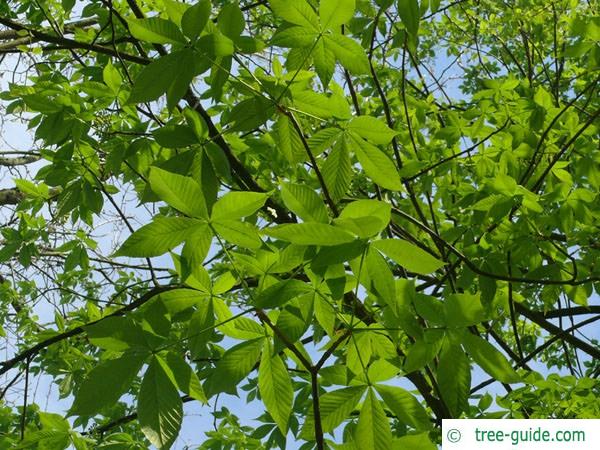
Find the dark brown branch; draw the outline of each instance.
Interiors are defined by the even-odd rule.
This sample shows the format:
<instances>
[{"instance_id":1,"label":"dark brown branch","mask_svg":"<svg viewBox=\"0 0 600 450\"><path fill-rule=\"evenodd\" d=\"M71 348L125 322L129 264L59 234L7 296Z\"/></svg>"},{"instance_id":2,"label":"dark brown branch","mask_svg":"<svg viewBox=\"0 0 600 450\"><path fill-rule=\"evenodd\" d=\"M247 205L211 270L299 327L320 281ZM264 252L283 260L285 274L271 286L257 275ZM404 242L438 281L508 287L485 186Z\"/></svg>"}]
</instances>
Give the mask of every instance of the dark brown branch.
<instances>
[{"instance_id":1,"label":"dark brown branch","mask_svg":"<svg viewBox=\"0 0 600 450\"><path fill-rule=\"evenodd\" d=\"M33 29L4 17L0 17L0 24L4 25L15 31L26 31L34 38L38 40L63 46L69 49L82 49L92 51L98 53L116 57L120 57L125 60L136 63L145 65L149 63L148 59L129 54L122 52L117 52L111 48L93 44L78 41L68 38L54 35L41 31Z\"/></svg>"},{"instance_id":2,"label":"dark brown branch","mask_svg":"<svg viewBox=\"0 0 600 450\"><path fill-rule=\"evenodd\" d=\"M179 288L176 284L169 286L161 286L151 289L138 299L118 310L102 318L74 328L65 332L58 334L35 345L18 354L10 359L0 363L0 375L2 375L10 370L20 363L35 355L42 350L56 343L61 342L71 337L76 336L85 332L85 327L98 323L109 317L121 316L128 312L136 309L161 293L171 290Z\"/></svg>"}]
</instances>

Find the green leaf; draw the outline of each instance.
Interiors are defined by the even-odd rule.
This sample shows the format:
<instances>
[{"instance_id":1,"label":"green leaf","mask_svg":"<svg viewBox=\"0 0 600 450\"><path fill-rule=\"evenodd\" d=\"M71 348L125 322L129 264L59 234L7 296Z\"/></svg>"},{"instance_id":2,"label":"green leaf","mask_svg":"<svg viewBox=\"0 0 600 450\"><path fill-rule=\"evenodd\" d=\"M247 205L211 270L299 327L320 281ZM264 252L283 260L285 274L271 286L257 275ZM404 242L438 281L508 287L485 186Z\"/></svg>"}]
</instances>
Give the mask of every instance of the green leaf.
<instances>
[{"instance_id":1,"label":"green leaf","mask_svg":"<svg viewBox=\"0 0 600 450\"><path fill-rule=\"evenodd\" d=\"M192 358L195 359L207 354L207 344L213 335L213 330L215 327L215 319L212 299L207 297L205 301L201 302L197 305L197 309L193 314L190 320L187 335Z\"/></svg>"},{"instance_id":2,"label":"green leaf","mask_svg":"<svg viewBox=\"0 0 600 450\"><path fill-rule=\"evenodd\" d=\"M172 53L172 55L176 60L176 73L167 89L167 107L170 112L177 105L179 101L186 93L195 75L195 66L191 63L198 55L192 50L187 48L177 52Z\"/></svg>"},{"instance_id":3,"label":"green leaf","mask_svg":"<svg viewBox=\"0 0 600 450\"><path fill-rule=\"evenodd\" d=\"M465 293L461 294L452 294L448 296L444 302L445 320L448 327L466 327L478 324L482 322L488 318L480 300L480 294L470 294Z\"/></svg>"},{"instance_id":4,"label":"green leaf","mask_svg":"<svg viewBox=\"0 0 600 450\"><path fill-rule=\"evenodd\" d=\"M348 387L328 392L320 396L319 400L323 433L328 433L334 431L344 420L348 418L359 402L363 395L367 387L363 385ZM311 408L301 433L301 438L314 440L314 419Z\"/></svg>"},{"instance_id":5,"label":"green leaf","mask_svg":"<svg viewBox=\"0 0 600 450\"><path fill-rule=\"evenodd\" d=\"M396 167L390 158L381 150L365 141L361 138L351 133L349 137L350 144L357 157L358 160L365 173L377 184L382 187L394 191L398 191L402 189L402 184Z\"/></svg>"},{"instance_id":6,"label":"green leaf","mask_svg":"<svg viewBox=\"0 0 600 450\"><path fill-rule=\"evenodd\" d=\"M414 37L416 37L418 33L420 15L420 11L419 7L418 0L398 0L398 13L404 26L408 32L410 34Z\"/></svg>"},{"instance_id":7,"label":"green leaf","mask_svg":"<svg viewBox=\"0 0 600 450\"><path fill-rule=\"evenodd\" d=\"M208 218L208 214L206 204L202 190L199 184L192 177L187 177L163 170L157 167L152 167L149 176L149 181L151 189L162 200L179 211L188 216L198 218Z\"/></svg>"},{"instance_id":8,"label":"green leaf","mask_svg":"<svg viewBox=\"0 0 600 450\"><path fill-rule=\"evenodd\" d=\"M319 7L319 14L322 27L337 31L341 25L347 23L353 17L355 8L355 0L321 0Z\"/></svg>"},{"instance_id":9,"label":"green leaf","mask_svg":"<svg viewBox=\"0 0 600 450\"><path fill-rule=\"evenodd\" d=\"M293 100L293 107L301 113L324 119L334 117L344 119L348 118L349 112L347 108L347 103L344 107L343 102L338 102L334 96L329 96L312 91L306 90L292 92Z\"/></svg>"},{"instance_id":10,"label":"green leaf","mask_svg":"<svg viewBox=\"0 0 600 450\"><path fill-rule=\"evenodd\" d=\"M224 35L234 40L241 35L245 27L245 20L242 12L237 2L235 3L229 3L223 6L219 14L217 22L219 28Z\"/></svg>"},{"instance_id":11,"label":"green leaf","mask_svg":"<svg viewBox=\"0 0 600 450\"><path fill-rule=\"evenodd\" d=\"M152 134L155 140L161 147L168 148L177 148L188 147L199 143L198 139L193 129L188 126L170 123L172 124L167 124L159 128L152 131Z\"/></svg>"},{"instance_id":12,"label":"green leaf","mask_svg":"<svg viewBox=\"0 0 600 450\"><path fill-rule=\"evenodd\" d=\"M272 134L278 148L283 154L286 157L287 161L293 164L304 161L306 158L306 154L300 137L294 127L289 117L283 114L278 115L276 124L274 125Z\"/></svg>"},{"instance_id":13,"label":"green leaf","mask_svg":"<svg viewBox=\"0 0 600 450\"><path fill-rule=\"evenodd\" d=\"M392 439L392 435L389 422L379 400L375 396L372 389L369 389L365 400L362 406L355 433L357 446L362 449L383 450L387 450L391 447Z\"/></svg>"},{"instance_id":14,"label":"green leaf","mask_svg":"<svg viewBox=\"0 0 600 450\"><path fill-rule=\"evenodd\" d=\"M133 348L148 348L148 345L144 337L144 333L140 326L130 319L125 317L107 317L92 325L84 327L90 343L104 349L120 352Z\"/></svg>"},{"instance_id":15,"label":"green leaf","mask_svg":"<svg viewBox=\"0 0 600 450\"><path fill-rule=\"evenodd\" d=\"M132 104L141 103L155 100L166 93L173 80L177 75L179 64L178 59L172 55L166 55L155 60L143 68L135 80L129 97L127 103Z\"/></svg>"},{"instance_id":16,"label":"green leaf","mask_svg":"<svg viewBox=\"0 0 600 450\"><path fill-rule=\"evenodd\" d=\"M336 33L331 33L333 34L323 36L325 46L335 54L337 60L351 73L355 75L361 75L368 74L370 70L369 62L366 54L362 46L350 38L346 36Z\"/></svg>"},{"instance_id":17,"label":"green leaf","mask_svg":"<svg viewBox=\"0 0 600 450\"><path fill-rule=\"evenodd\" d=\"M239 246L254 249L262 247L262 241L258 232L255 226L247 222L240 222L239 220L229 219L220 219L211 223L214 229L225 241L230 242Z\"/></svg>"},{"instance_id":18,"label":"green leaf","mask_svg":"<svg viewBox=\"0 0 600 450\"><path fill-rule=\"evenodd\" d=\"M389 144L394 136L398 134L398 133L391 129L382 121L373 117L364 115L362 116L358 116L352 119L348 124L346 128L363 138L368 140L377 145L385 145Z\"/></svg>"},{"instance_id":19,"label":"green leaf","mask_svg":"<svg viewBox=\"0 0 600 450\"><path fill-rule=\"evenodd\" d=\"M346 227L353 232L363 238L372 236L380 232L386 228L390 221L391 217L391 205L385 202L376 200L358 200L347 204L335 223ZM350 220L354 220L354 222L348 222ZM345 221L346 225L341 225ZM350 225L350 223L354 224L355 226Z\"/></svg>"},{"instance_id":20,"label":"green leaf","mask_svg":"<svg viewBox=\"0 0 600 450\"><path fill-rule=\"evenodd\" d=\"M128 20L129 29L134 38L150 43L163 44L185 44L186 40L176 24L168 20L156 17L150 18Z\"/></svg>"},{"instance_id":21,"label":"green leaf","mask_svg":"<svg viewBox=\"0 0 600 450\"><path fill-rule=\"evenodd\" d=\"M193 273L196 268L201 267L210 249L210 246L212 242L213 234L208 225L199 225L193 232L189 233L184 245L181 253L182 261L182 276L185 278L192 273Z\"/></svg>"},{"instance_id":22,"label":"green leaf","mask_svg":"<svg viewBox=\"0 0 600 450\"><path fill-rule=\"evenodd\" d=\"M432 443L429 437L429 433L422 433L416 434L406 435L394 440L394 445L390 448L393 450L438 450L438 446L436 444Z\"/></svg>"},{"instance_id":23,"label":"green leaf","mask_svg":"<svg viewBox=\"0 0 600 450\"><path fill-rule=\"evenodd\" d=\"M283 361L278 355L271 356L271 347L267 341L263 350L258 375L258 384L261 396L267 410L277 424L284 436L287 435L288 427L288 422L292 411L293 395L293 389L291 379Z\"/></svg>"},{"instance_id":24,"label":"green leaf","mask_svg":"<svg viewBox=\"0 0 600 450\"><path fill-rule=\"evenodd\" d=\"M214 204L211 216L211 220L233 219L237 219L253 215L257 211L262 208L268 198L268 194L255 192L228 192Z\"/></svg>"},{"instance_id":25,"label":"green leaf","mask_svg":"<svg viewBox=\"0 0 600 450\"><path fill-rule=\"evenodd\" d=\"M104 67L103 72L103 80L108 87L115 93L118 92L123 82L121 75L117 68L110 63Z\"/></svg>"},{"instance_id":26,"label":"green leaf","mask_svg":"<svg viewBox=\"0 0 600 450\"><path fill-rule=\"evenodd\" d=\"M203 301L206 296L200 291L192 289L180 288L182 289L174 289L161 293L158 297L159 301L163 303L169 313L173 315L183 311Z\"/></svg>"},{"instance_id":27,"label":"green leaf","mask_svg":"<svg viewBox=\"0 0 600 450\"><path fill-rule=\"evenodd\" d=\"M482 369L495 379L504 383L516 383L521 381L520 376L515 371L507 359L491 344L480 337L467 332L463 338L462 343L467 352Z\"/></svg>"},{"instance_id":28,"label":"green leaf","mask_svg":"<svg viewBox=\"0 0 600 450\"><path fill-rule=\"evenodd\" d=\"M213 304L216 317L216 322L219 323L218 330L226 336L236 339L243 340L250 340L265 336L265 329L258 323L246 317L238 317L234 319L233 314L225 302L220 299L213 297Z\"/></svg>"},{"instance_id":29,"label":"green leaf","mask_svg":"<svg viewBox=\"0 0 600 450\"><path fill-rule=\"evenodd\" d=\"M459 345L449 343L445 342L439 357L439 362L437 370L437 379L442 397L451 412L453 418L459 418L460 414L468 408L468 399L470 394L471 382L471 370L468 358Z\"/></svg>"},{"instance_id":30,"label":"green leaf","mask_svg":"<svg viewBox=\"0 0 600 450\"><path fill-rule=\"evenodd\" d=\"M335 55L331 49L325 45L324 39L319 39L316 43L312 52L315 69L324 87L327 88L334 74L336 61Z\"/></svg>"},{"instance_id":31,"label":"green leaf","mask_svg":"<svg viewBox=\"0 0 600 450\"><path fill-rule=\"evenodd\" d=\"M103 409L114 405L119 399L131 386L147 355L133 352L129 352L116 359L107 360L99 364L89 372L76 393L74 402L69 412L70 415L88 416L92 416L98 413Z\"/></svg>"},{"instance_id":32,"label":"green leaf","mask_svg":"<svg viewBox=\"0 0 600 450\"><path fill-rule=\"evenodd\" d=\"M146 257L150 257L159 256L176 247L184 241L189 235L197 230L199 226L205 225L198 220L180 217L164 217L158 216L150 223L135 231L123 244L115 254L115 256Z\"/></svg>"},{"instance_id":33,"label":"green leaf","mask_svg":"<svg viewBox=\"0 0 600 450\"><path fill-rule=\"evenodd\" d=\"M364 267L370 279L372 286L368 289L372 292L375 291L383 303L388 304L392 304L396 297L394 277L385 260L380 253L370 248L364 261Z\"/></svg>"},{"instance_id":34,"label":"green leaf","mask_svg":"<svg viewBox=\"0 0 600 450\"><path fill-rule=\"evenodd\" d=\"M223 57L233 55L234 51L234 42L226 36L219 32L214 32L203 36L197 41L196 48L197 48L206 52L212 57Z\"/></svg>"},{"instance_id":35,"label":"green leaf","mask_svg":"<svg viewBox=\"0 0 600 450\"><path fill-rule=\"evenodd\" d=\"M405 390L399 387L394 386L376 385L375 388L386 404L392 412L401 422L418 430L428 430L432 428L432 424L429 416L426 411L416 398L416 397Z\"/></svg>"},{"instance_id":36,"label":"green leaf","mask_svg":"<svg viewBox=\"0 0 600 450\"><path fill-rule=\"evenodd\" d=\"M398 264L410 271L421 274L428 274L433 272L442 267L445 263L432 256L423 250L407 241L398 239L384 239L373 242L372 245Z\"/></svg>"},{"instance_id":37,"label":"green leaf","mask_svg":"<svg viewBox=\"0 0 600 450\"><path fill-rule=\"evenodd\" d=\"M319 21L314 9L304 0L270 0L269 4L275 15L290 23L313 29L318 30L319 26Z\"/></svg>"},{"instance_id":38,"label":"green leaf","mask_svg":"<svg viewBox=\"0 0 600 450\"><path fill-rule=\"evenodd\" d=\"M440 347L439 343L431 343L423 339L418 339L407 351L406 359L403 367L406 373L411 373L424 367L432 361L439 351Z\"/></svg>"},{"instance_id":39,"label":"green leaf","mask_svg":"<svg viewBox=\"0 0 600 450\"><path fill-rule=\"evenodd\" d=\"M349 233L341 228L326 224L314 222L307 222L298 224L286 224L270 228L265 228L261 230L262 233L278 239L301 245L311 245L332 246L351 242L356 239Z\"/></svg>"},{"instance_id":40,"label":"green leaf","mask_svg":"<svg viewBox=\"0 0 600 450\"><path fill-rule=\"evenodd\" d=\"M268 287L264 290L256 297L254 302L256 307L265 309L283 306L287 302L303 294L307 293L310 289L309 285L301 281L293 279L286 279Z\"/></svg>"},{"instance_id":41,"label":"green leaf","mask_svg":"<svg viewBox=\"0 0 600 450\"><path fill-rule=\"evenodd\" d=\"M224 392L236 395L236 387L242 379L248 375L259 359L263 344L263 338L259 338L240 343L232 347L226 351L216 365L215 369L210 372L204 384L204 389L207 396L209 398L216 394Z\"/></svg>"},{"instance_id":42,"label":"green leaf","mask_svg":"<svg viewBox=\"0 0 600 450\"><path fill-rule=\"evenodd\" d=\"M283 27L277 30L271 41L271 45L287 48L298 48L311 47L315 42L319 35L316 30L299 26L292 26L288 27Z\"/></svg>"},{"instance_id":43,"label":"green leaf","mask_svg":"<svg viewBox=\"0 0 600 450\"><path fill-rule=\"evenodd\" d=\"M195 75L193 64L189 63L196 57L191 49L184 49L161 57L144 67L136 79L127 102L129 104L141 103L155 100L166 93L167 95L167 106L171 110L183 96L186 92Z\"/></svg>"},{"instance_id":44,"label":"green leaf","mask_svg":"<svg viewBox=\"0 0 600 450\"><path fill-rule=\"evenodd\" d=\"M352 181L352 167L349 153L346 144L343 142L334 147L333 151L330 153L322 166L322 173L325 183L334 202L337 202L344 197Z\"/></svg>"},{"instance_id":45,"label":"green leaf","mask_svg":"<svg viewBox=\"0 0 600 450\"><path fill-rule=\"evenodd\" d=\"M150 442L160 450L170 448L179 434L183 417L182 402L175 386L162 367L159 357L154 356L144 376L138 397L137 406L138 420L143 433Z\"/></svg>"},{"instance_id":46,"label":"green leaf","mask_svg":"<svg viewBox=\"0 0 600 450\"><path fill-rule=\"evenodd\" d=\"M199 0L198 2L186 10L182 17L181 22L183 32L189 39L193 40L197 38L204 29L210 17L211 11L211 4L210 0Z\"/></svg>"},{"instance_id":47,"label":"green leaf","mask_svg":"<svg viewBox=\"0 0 600 450\"><path fill-rule=\"evenodd\" d=\"M282 185L281 193L284 204L295 214L305 222L316 222L327 223L329 219L328 213L323 201L316 192L307 186L289 183Z\"/></svg>"},{"instance_id":48,"label":"green leaf","mask_svg":"<svg viewBox=\"0 0 600 450\"><path fill-rule=\"evenodd\" d=\"M180 391L188 395L192 398L206 404L207 400L197 375L186 361L180 356L173 352L168 352L165 359L156 355L156 359L165 373L169 378L173 384Z\"/></svg>"}]
</instances>

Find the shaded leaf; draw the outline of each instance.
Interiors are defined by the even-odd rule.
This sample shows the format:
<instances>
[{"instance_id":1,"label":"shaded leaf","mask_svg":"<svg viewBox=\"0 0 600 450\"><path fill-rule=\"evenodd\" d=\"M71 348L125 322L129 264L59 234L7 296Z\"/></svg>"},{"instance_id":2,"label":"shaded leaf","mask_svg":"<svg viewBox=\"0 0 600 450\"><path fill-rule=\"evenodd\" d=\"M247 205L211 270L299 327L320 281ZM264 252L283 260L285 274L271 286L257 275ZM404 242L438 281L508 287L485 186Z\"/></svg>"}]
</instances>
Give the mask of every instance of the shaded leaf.
<instances>
[{"instance_id":1,"label":"shaded leaf","mask_svg":"<svg viewBox=\"0 0 600 450\"><path fill-rule=\"evenodd\" d=\"M183 415L182 401L173 383L164 370L157 355L152 360L144 376L138 397L137 406L138 419L142 430L148 440L159 449L168 449L172 446L180 431Z\"/></svg>"},{"instance_id":2,"label":"shaded leaf","mask_svg":"<svg viewBox=\"0 0 600 450\"><path fill-rule=\"evenodd\" d=\"M92 416L98 413L106 407L113 406L124 393L130 388L133 381L140 369L147 355L145 354L130 352L116 359L107 360L99 364L90 371L75 394L75 399L69 413L73 415L86 416Z\"/></svg>"},{"instance_id":3,"label":"shaded leaf","mask_svg":"<svg viewBox=\"0 0 600 450\"><path fill-rule=\"evenodd\" d=\"M129 30L135 38L145 42L160 44L173 44L186 43L186 40L179 29L176 24L168 20L156 17L150 18L128 20Z\"/></svg>"},{"instance_id":4,"label":"shaded leaf","mask_svg":"<svg viewBox=\"0 0 600 450\"><path fill-rule=\"evenodd\" d=\"M432 256L423 250L407 241L398 239L384 239L373 242L372 245L398 264L413 272L423 274L428 274L433 272L442 267L445 263Z\"/></svg>"},{"instance_id":5,"label":"shaded leaf","mask_svg":"<svg viewBox=\"0 0 600 450\"><path fill-rule=\"evenodd\" d=\"M467 352L482 369L495 379L504 383L516 383L521 381L520 376L515 371L507 359L490 343L478 336L469 333L465 333L462 343Z\"/></svg>"}]
</instances>

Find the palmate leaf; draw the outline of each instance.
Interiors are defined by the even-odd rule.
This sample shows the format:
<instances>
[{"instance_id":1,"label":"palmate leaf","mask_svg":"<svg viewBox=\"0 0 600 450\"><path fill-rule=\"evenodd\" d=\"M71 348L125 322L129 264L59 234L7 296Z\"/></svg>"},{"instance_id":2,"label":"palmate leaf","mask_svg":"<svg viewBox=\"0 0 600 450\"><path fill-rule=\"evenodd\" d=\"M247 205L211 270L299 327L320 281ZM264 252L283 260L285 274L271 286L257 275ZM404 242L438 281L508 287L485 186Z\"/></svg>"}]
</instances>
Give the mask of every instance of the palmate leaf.
<instances>
[{"instance_id":1,"label":"palmate leaf","mask_svg":"<svg viewBox=\"0 0 600 450\"><path fill-rule=\"evenodd\" d=\"M489 318L481 302L479 294L469 294L463 293L461 294L452 294L448 296L444 302L445 321L447 326L452 327L465 327L478 324Z\"/></svg>"},{"instance_id":2,"label":"palmate leaf","mask_svg":"<svg viewBox=\"0 0 600 450\"><path fill-rule=\"evenodd\" d=\"M300 26L289 26L287 27L280 27L274 35L271 41L272 45L288 48L308 48L312 47L319 36L318 31L312 28L308 28Z\"/></svg>"},{"instance_id":3,"label":"palmate leaf","mask_svg":"<svg viewBox=\"0 0 600 450\"><path fill-rule=\"evenodd\" d=\"M375 183L384 188L394 191L398 191L402 189L402 184L396 167L390 158L382 151L378 148L362 139L357 134L350 132L346 139L349 145L354 152L363 170Z\"/></svg>"},{"instance_id":4,"label":"palmate leaf","mask_svg":"<svg viewBox=\"0 0 600 450\"><path fill-rule=\"evenodd\" d=\"M319 25L319 19L315 12L308 2L304 0L270 0L269 4L275 15L290 23L292 23L303 27L312 28L318 31Z\"/></svg>"},{"instance_id":5,"label":"palmate leaf","mask_svg":"<svg viewBox=\"0 0 600 450\"><path fill-rule=\"evenodd\" d=\"M398 419L402 422L418 430L427 430L431 429L432 425L430 418L426 411L414 395L399 387L393 386L377 385L375 388L386 404Z\"/></svg>"},{"instance_id":6,"label":"palmate leaf","mask_svg":"<svg viewBox=\"0 0 600 450\"><path fill-rule=\"evenodd\" d=\"M254 302L258 308L273 308L277 306L282 306L289 301L303 294L307 293L310 289L310 285L299 280L291 279L287 279L274 284L259 293Z\"/></svg>"},{"instance_id":7,"label":"palmate leaf","mask_svg":"<svg viewBox=\"0 0 600 450\"><path fill-rule=\"evenodd\" d=\"M521 377L517 374L508 361L494 346L480 337L469 333L465 333L462 343L467 352L482 369L495 379L504 383L516 383L521 381Z\"/></svg>"},{"instance_id":8,"label":"palmate leaf","mask_svg":"<svg viewBox=\"0 0 600 450\"><path fill-rule=\"evenodd\" d=\"M341 228L326 224L314 222L304 222L306 223L280 225L276 227L262 229L261 232L269 236L295 244L304 245L309 245L332 246L351 242L356 239L353 235Z\"/></svg>"},{"instance_id":9,"label":"palmate leaf","mask_svg":"<svg viewBox=\"0 0 600 450\"><path fill-rule=\"evenodd\" d=\"M342 221L355 220L355 226L349 226L348 228L360 236L364 238L372 236L380 232L385 229L389 223L391 218L391 206L386 202L375 200L357 200L345 206L336 223L338 224Z\"/></svg>"},{"instance_id":10,"label":"palmate leaf","mask_svg":"<svg viewBox=\"0 0 600 450\"><path fill-rule=\"evenodd\" d=\"M187 90L195 75L193 64L189 64L196 56L192 49L183 49L161 57L153 61L142 70L135 80L134 84L129 97L126 103L133 104L154 101L166 93L167 97L168 108L172 109L183 96Z\"/></svg>"},{"instance_id":11,"label":"palmate leaf","mask_svg":"<svg viewBox=\"0 0 600 450\"><path fill-rule=\"evenodd\" d=\"M446 341L439 356L439 362L437 370L437 379L441 394L444 401L450 410L453 418L458 418L462 412L468 407L468 399L470 394L471 382L471 368L468 358L459 345Z\"/></svg>"},{"instance_id":12,"label":"palmate leaf","mask_svg":"<svg viewBox=\"0 0 600 450\"><path fill-rule=\"evenodd\" d=\"M192 398L206 404L207 400L197 375L189 364L179 355L174 352L169 352L165 355L157 356L156 360L174 385L180 391L188 395Z\"/></svg>"},{"instance_id":13,"label":"palmate leaf","mask_svg":"<svg viewBox=\"0 0 600 450\"><path fill-rule=\"evenodd\" d=\"M437 450L438 446L432 442L430 438L428 433L422 433L418 434L414 434L406 435L400 438L394 440L391 449L396 450Z\"/></svg>"},{"instance_id":14,"label":"palmate leaf","mask_svg":"<svg viewBox=\"0 0 600 450\"><path fill-rule=\"evenodd\" d=\"M231 39L236 40L242 33L245 27L245 20L242 12L237 2L235 3L228 3L223 6L219 14L217 23L219 28L223 34Z\"/></svg>"},{"instance_id":15,"label":"palmate leaf","mask_svg":"<svg viewBox=\"0 0 600 450\"><path fill-rule=\"evenodd\" d=\"M181 19L181 24L183 32L189 39L196 39L205 27L210 17L211 11L211 4L210 0L199 0L198 2L186 10Z\"/></svg>"},{"instance_id":16,"label":"palmate leaf","mask_svg":"<svg viewBox=\"0 0 600 450\"><path fill-rule=\"evenodd\" d=\"M150 257L159 256L176 247L180 244L192 233L199 229L203 229L204 223L198 220L194 219L179 217L162 217L158 216L149 224L135 231L123 244L115 254L115 256L146 257Z\"/></svg>"},{"instance_id":17,"label":"palmate leaf","mask_svg":"<svg viewBox=\"0 0 600 450\"><path fill-rule=\"evenodd\" d=\"M286 206L300 218L304 221L313 222L327 223L329 219L328 213L323 201L315 191L304 185L294 184L290 183L282 186L281 191L282 198Z\"/></svg>"},{"instance_id":18,"label":"palmate leaf","mask_svg":"<svg viewBox=\"0 0 600 450\"><path fill-rule=\"evenodd\" d=\"M363 396L367 387L363 385L348 387L328 392L320 396L319 401L323 433L333 432L344 420L348 418ZM306 420L300 435L303 439L310 440L314 440L314 418L312 408L306 415Z\"/></svg>"},{"instance_id":19,"label":"palmate leaf","mask_svg":"<svg viewBox=\"0 0 600 450\"><path fill-rule=\"evenodd\" d=\"M397 239L383 239L372 243L372 245L398 264L413 272L424 274L429 274L442 267L445 263L432 256L428 253L413 244L403 240Z\"/></svg>"},{"instance_id":20,"label":"palmate leaf","mask_svg":"<svg viewBox=\"0 0 600 450\"><path fill-rule=\"evenodd\" d=\"M408 32L410 34L414 37L416 37L418 33L420 14L420 12L418 0L398 0L398 13L404 26Z\"/></svg>"},{"instance_id":21,"label":"palmate leaf","mask_svg":"<svg viewBox=\"0 0 600 450\"><path fill-rule=\"evenodd\" d=\"M113 406L130 387L148 354L136 352L128 352L118 358L104 361L90 371L76 393L74 402L69 412L71 415L92 416L98 413L106 407Z\"/></svg>"},{"instance_id":22,"label":"palmate leaf","mask_svg":"<svg viewBox=\"0 0 600 450\"><path fill-rule=\"evenodd\" d=\"M352 181L352 168L350 156L346 143L343 141L336 145L325 161L322 166L322 174L326 185L334 202L339 201L346 193Z\"/></svg>"},{"instance_id":23,"label":"palmate leaf","mask_svg":"<svg viewBox=\"0 0 600 450\"><path fill-rule=\"evenodd\" d=\"M383 450L387 450L391 447L392 439L392 435L389 422L380 401L376 397L372 388L369 388L366 398L362 406L355 434L358 447L362 449Z\"/></svg>"},{"instance_id":24,"label":"palmate leaf","mask_svg":"<svg viewBox=\"0 0 600 450\"><path fill-rule=\"evenodd\" d=\"M398 133L391 129L382 121L370 116L358 116L349 121L346 128L363 138L377 145L385 145L389 144L394 136L398 134Z\"/></svg>"},{"instance_id":25,"label":"palmate leaf","mask_svg":"<svg viewBox=\"0 0 600 450\"><path fill-rule=\"evenodd\" d=\"M234 219L238 219L252 215L264 205L268 197L268 194L256 192L228 192L214 204L211 216L211 220Z\"/></svg>"},{"instance_id":26,"label":"palmate leaf","mask_svg":"<svg viewBox=\"0 0 600 450\"><path fill-rule=\"evenodd\" d=\"M248 375L259 359L263 345L264 338L249 340L236 345L227 350L217 364L214 370L211 371L204 384L204 390L208 398L219 393L223 392L235 394L237 390L236 388L240 381Z\"/></svg>"},{"instance_id":27,"label":"palmate leaf","mask_svg":"<svg viewBox=\"0 0 600 450\"><path fill-rule=\"evenodd\" d=\"M338 61L352 74L357 75L361 75L369 73L369 64L367 56L362 46L352 39L344 35L337 33L334 33L323 36L325 46L332 51Z\"/></svg>"},{"instance_id":28,"label":"palmate leaf","mask_svg":"<svg viewBox=\"0 0 600 450\"><path fill-rule=\"evenodd\" d=\"M280 356L276 355L272 356L270 343L266 342L263 350L259 369L258 380L258 384L262 399L268 411L275 421L283 434L287 434L289 418L292 410L293 394L293 389L291 380L286 367Z\"/></svg>"},{"instance_id":29,"label":"palmate leaf","mask_svg":"<svg viewBox=\"0 0 600 450\"><path fill-rule=\"evenodd\" d=\"M168 20L156 17L151 18L137 19L128 21L129 30L134 37L142 41L157 44L185 44L186 40L176 24Z\"/></svg>"},{"instance_id":30,"label":"palmate leaf","mask_svg":"<svg viewBox=\"0 0 600 450\"><path fill-rule=\"evenodd\" d=\"M333 76L335 70L336 58L332 50L328 47L323 39L319 39L314 45L312 53L315 69L324 87L327 88Z\"/></svg>"},{"instance_id":31,"label":"palmate leaf","mask_svg":"<svg viewBox=\"0 0 600 450\"><path fill-rule=\"evenodd\" d=\"M85 328L89 340L92 344L104 349L120 352L133 348L150 350L144 335L144 330L135 322L129 318L116 316L118 317L107 317L96 323Z\"/></svg>"},{"instance_id":32,"label":"palmate leaf","mask_svg":"<svg viewBox=\"0 0 600 450\"><path fill-rule=\"evenodd\" d=\"M149 441L160 450L168 450L178 436L183 416L182 402L176 388L164 369L157 355L150 362L143 379L137 401L137 410L139 423L144 434Z\"/></svg>"},{"instance_id":33,"label":"palmate leaf","mask_svg":"<svg viewBox=\"0 0 600 450\"><path fill-rule=\"evenodd\" d=\"M439 343L430 343L423 339L418 339L408 350L403 368L408 374L422 368L433 360L439 351L440 347Z\"/></svg>"},{"instance_id":34,"label":"palmate leaf","mask_svg":"<svg viewBox=\"0 0 600 450\"><path fill-rule=\"evenodd\" d=\"M282 152L289 163L294 164L305 160L307 156L300 137L293 125L290 118L284 114L279 114L276 123L273 128L273 137L276 141L278 150Z\"/></svg>"},{"instance_id":35,"label":"palmate leaf","mask_svg":"<svg viewBox=\"0 0 600 450\"><path fill-rule=\"evenodd\" d=\"M248 222L243 222L233 219L218 219L220 220L213 221L211 225L219 236L220 236L226 241L246 248L255 249L262 247L262 241L256 227L252 224Z\"/></svg>"},{"instance_id":36,"label":"palmate leaf","mask_svg":"<svg viewBox=\"0 0 600 450\"><path fill-rule=\"evenodd\" d=\"M191 217L200 218L208 218L207 208L202 190L199 184L192 177L187 177L163 170L157 167L153 167L150 171L149 178L150 188L157 194L159 198L167 203L174 208Z\"/></svg>"},{"instance_id":37,"label":"palmate leaf","mask_svg":"<svg viewBox=\"0 0 600 450\"><path fill-rule=\"evenodd\" d=\"M321 0L319 7L319 13L321 25L322 27L337 31L341 25L346 23L353 17L355 8L355 0Z\"/></svg>"}]
</instances>

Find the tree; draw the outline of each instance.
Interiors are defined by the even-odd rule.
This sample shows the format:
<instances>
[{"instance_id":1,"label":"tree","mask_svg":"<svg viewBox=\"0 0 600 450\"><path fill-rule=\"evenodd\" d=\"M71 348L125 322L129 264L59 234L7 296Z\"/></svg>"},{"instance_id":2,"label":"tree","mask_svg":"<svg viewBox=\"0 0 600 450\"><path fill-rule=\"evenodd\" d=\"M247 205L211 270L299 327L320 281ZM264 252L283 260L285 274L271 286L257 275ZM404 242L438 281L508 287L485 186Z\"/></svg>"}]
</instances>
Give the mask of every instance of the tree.
<instances>
[{"instance_id":1,"label":"tree","mask_svg":"<svg viewBox=\"0 0 600 450\"><path fill-rule=\"evenodd\" d=\"M268 1L86 0L8 0L0 3L4 135L17 132L20 148L1 151L0 331L4 334L0 448L88 449L172 448L181 432L184 404L197 403L205 415L214 414L215 430L195 439L200 448L249 448L432 449L441 440L440 419L466 417L600 417L600 352L593 322L598 321L600 184L599 114L600 22L597 1L548 0L272 0ZM247 425L221 403L239 392L256 410L257 421ZM33 382L51 376L57 389L49 405L34 403ZM68 404L66 419L53 403L61 398Z\"/></svg>"}]
</instances>

